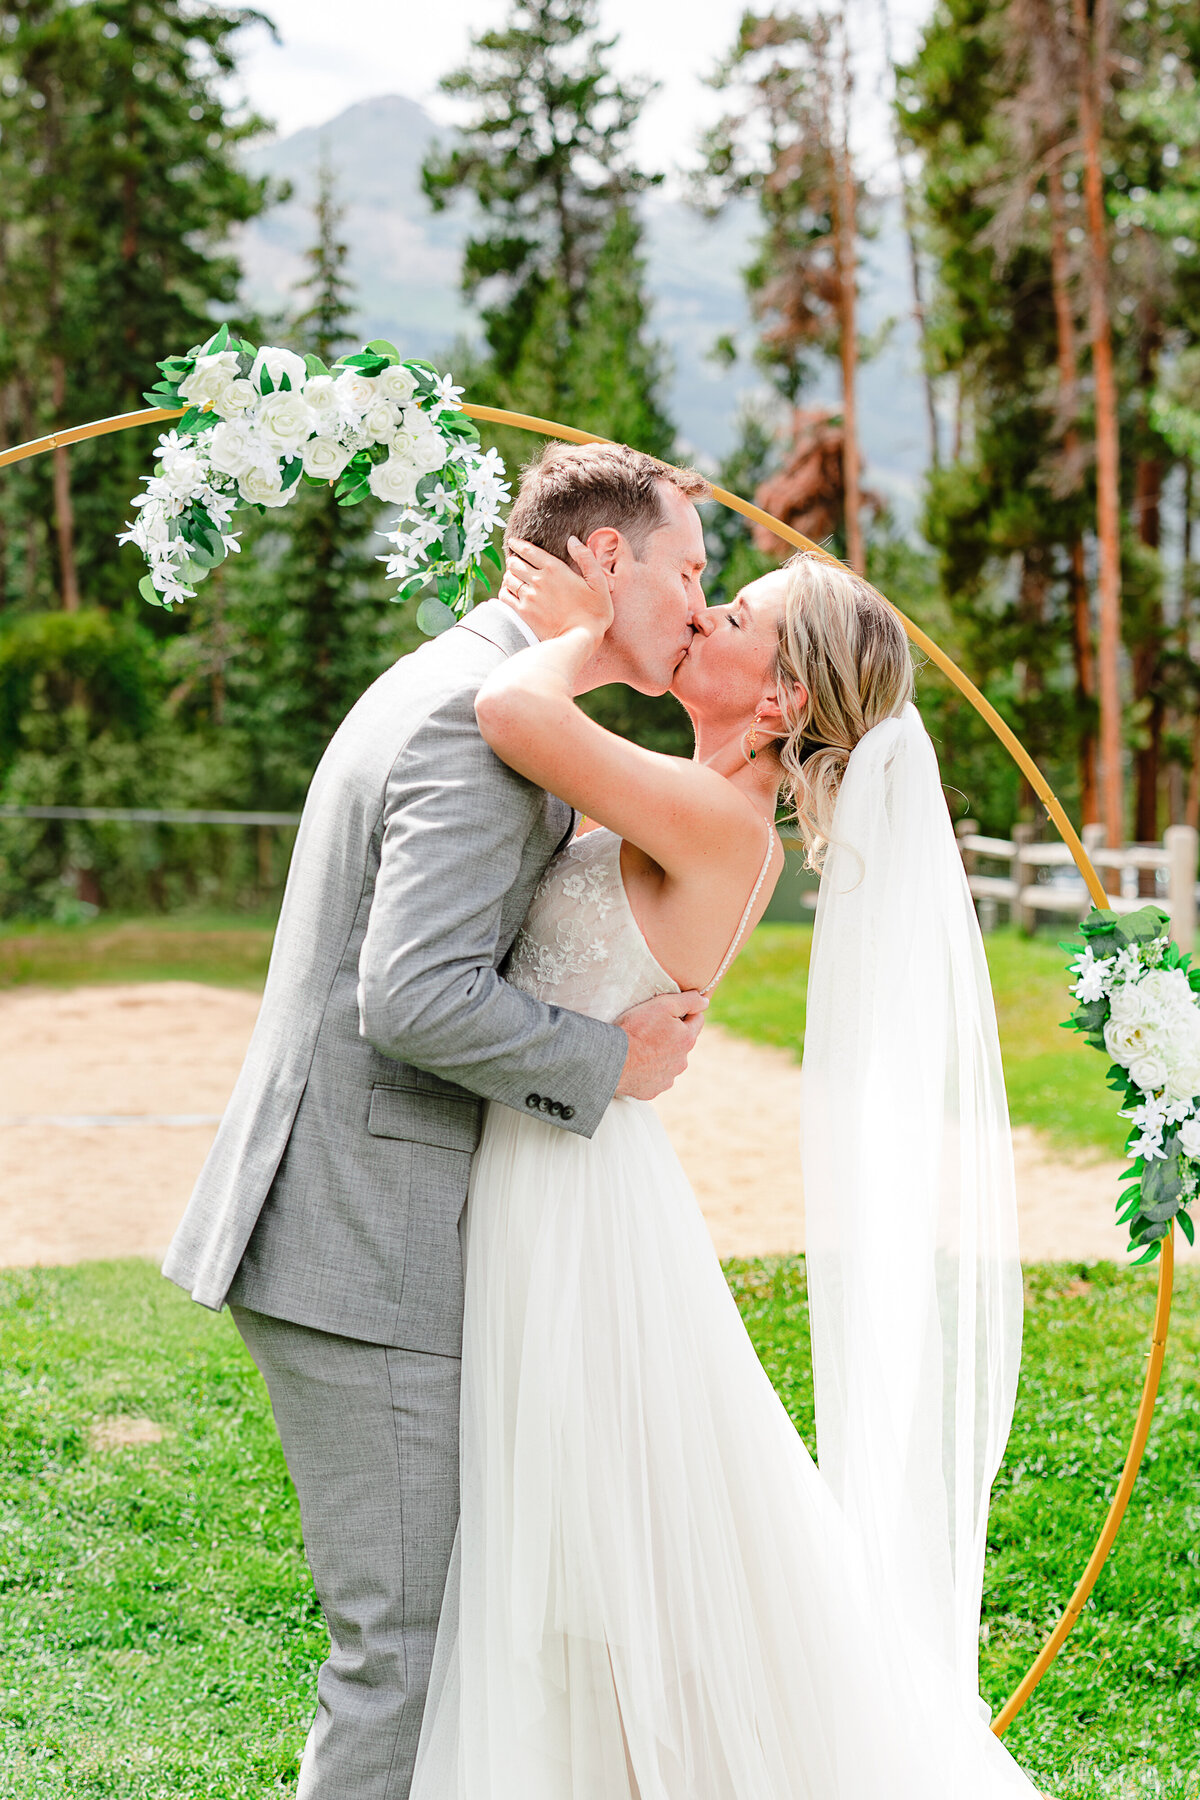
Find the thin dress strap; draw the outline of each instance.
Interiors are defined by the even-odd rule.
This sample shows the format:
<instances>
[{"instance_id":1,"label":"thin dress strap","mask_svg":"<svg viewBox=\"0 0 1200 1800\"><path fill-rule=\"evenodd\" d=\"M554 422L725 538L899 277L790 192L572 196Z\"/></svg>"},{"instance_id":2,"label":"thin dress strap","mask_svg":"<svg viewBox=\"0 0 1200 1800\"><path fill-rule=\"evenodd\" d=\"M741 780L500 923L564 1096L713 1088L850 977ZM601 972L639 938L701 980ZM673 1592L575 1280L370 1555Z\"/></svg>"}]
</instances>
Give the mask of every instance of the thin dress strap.
<instances>
[{"instance_id":1,"label":"thin dress strap","mask_svg":"<svg viewBox=\"0 0 1200 1800\"><path fill-rule=\"evenodd\" d=\"M770 865L773 856L775 836L773 828L767 825L768 842L766 855L734 936L712 981L699 991L704 996L711 994L726 972L735 957Z\"/></svg>"}]
</instances>

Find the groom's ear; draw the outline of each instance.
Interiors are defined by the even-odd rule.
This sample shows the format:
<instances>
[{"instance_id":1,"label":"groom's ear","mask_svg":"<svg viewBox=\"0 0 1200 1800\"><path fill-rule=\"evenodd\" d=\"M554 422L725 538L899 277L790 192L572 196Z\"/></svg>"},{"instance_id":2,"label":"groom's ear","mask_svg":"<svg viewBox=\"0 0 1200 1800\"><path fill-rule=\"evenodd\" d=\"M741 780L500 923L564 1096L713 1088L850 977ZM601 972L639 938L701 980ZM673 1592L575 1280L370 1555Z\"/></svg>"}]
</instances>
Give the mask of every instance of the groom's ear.
<instances>
[{"instance_id":1,"label":"groom's ear","mask_svg":"<svg viewBox=\"0 0 1200 1800\"><path fill-rule=\"evenodd\" d=\"M588 548L608 574L612 575L622 546L622 538L620 532L612 528L605 527L594 530L585 541Z\"/></svg>"}]
</instances>

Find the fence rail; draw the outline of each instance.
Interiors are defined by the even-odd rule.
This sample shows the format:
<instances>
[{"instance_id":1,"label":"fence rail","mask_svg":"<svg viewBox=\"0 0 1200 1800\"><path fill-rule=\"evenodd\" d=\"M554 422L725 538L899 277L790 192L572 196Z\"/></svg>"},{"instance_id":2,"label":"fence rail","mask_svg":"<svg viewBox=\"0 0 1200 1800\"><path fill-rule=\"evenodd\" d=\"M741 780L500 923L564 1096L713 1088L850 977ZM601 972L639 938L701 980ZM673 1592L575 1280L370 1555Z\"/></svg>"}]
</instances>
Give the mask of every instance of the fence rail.
<instances>
[{"instance_id":1,"label":"fence rail","mask_svg":"<svg viewBox=\"0 0 1200 1800\"><path fill-rule=\"evenodd\" d=\"M1031 932L1040 912L1082 918L1091 903L1082 879L1055 880L1056 871L1074 868L1074 859L1065 843L1032 843L1032 826L1017 825L1010 840L978 834L971 820L959 822L956 831L972 895L986 904L979 909L984 922L997 903L1008 906L1012 920ZM1103 845L1103 827L1084 827L1083 838L1089 857L1102 876L1116 875L1116 881L1105 881L1111 909L1129 913L1152 901L1163 907L1172 920L1172 934L1183 950L1192 950L1196 930L1198 834L1192 826L1168 826L1162 844L1134 844L1113 848ZM979 861L1008 862L1008 874L980 871ZM1153 873L1153 892L1144 877ZM1050 879L1039 878L1039 871L1049 871Z\"/></svg>"}]
</instances>

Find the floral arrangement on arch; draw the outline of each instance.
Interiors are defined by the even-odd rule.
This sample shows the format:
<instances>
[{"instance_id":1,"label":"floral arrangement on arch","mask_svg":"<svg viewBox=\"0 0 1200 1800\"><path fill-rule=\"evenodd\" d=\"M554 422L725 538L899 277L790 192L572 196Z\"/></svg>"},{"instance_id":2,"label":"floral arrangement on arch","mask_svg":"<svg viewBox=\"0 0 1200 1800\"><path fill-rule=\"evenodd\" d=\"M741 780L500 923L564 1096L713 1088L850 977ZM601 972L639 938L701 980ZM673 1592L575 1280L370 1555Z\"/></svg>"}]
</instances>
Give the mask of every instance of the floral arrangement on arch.
<instances>
[{"instance_id":1,"label":"floral arrangement on arch","mask_svg":"<svg viewBox=\"0 0 1200 1800\"><path fill-rule=\"evenodd\" d=\"M1189 1243L1195 1242L1190 1209L1200 1188L1200 974L1169 938L1169 915L1159 907L1147 906L1125 915L1093 907L1080 928L1085 942L1062 947L1078 953L1070 966L1077 1009L1065 1024L1112 1058L1107 1083L1125 1098L1120 1114L1132 1123L1125 1149L1134 1157L1118 1202L1118 1222L1128 1225L1131 1250L1142 1250L1137 1262L1153 1260L1176 1217Z\"/></svg>"},{"instance_id":2,"label":"floral arrangement on arch","mask_svg":"<svg viewBox=\"0 0 1200 1800\"><path fill-rule=\"evenodd\" d=\"M328 367L319 357L272 346L256 347L222 327L205 344L158 363L162 379L144 398L154 406L187 408L175 428L159 438L156 468L132 503L138 515L118 540L137 544L150 566L138 589L149 603L169 608L194 596L195 586L241 545L230 523L239 507L264 511L288 505L304 483L333 486L340 505L353 505L372 495L399 508L392 529L381 534L393 549L380 557L402 600L426 590L416 615L422 631L435 636L472 608L485 559L501 571L504 563L490 540L510 496L504 463L495 450L482 451L476 427L460 406L462 391L426 361L401 359L394 345L379 339Z\"/></svg>"}]
</instances>

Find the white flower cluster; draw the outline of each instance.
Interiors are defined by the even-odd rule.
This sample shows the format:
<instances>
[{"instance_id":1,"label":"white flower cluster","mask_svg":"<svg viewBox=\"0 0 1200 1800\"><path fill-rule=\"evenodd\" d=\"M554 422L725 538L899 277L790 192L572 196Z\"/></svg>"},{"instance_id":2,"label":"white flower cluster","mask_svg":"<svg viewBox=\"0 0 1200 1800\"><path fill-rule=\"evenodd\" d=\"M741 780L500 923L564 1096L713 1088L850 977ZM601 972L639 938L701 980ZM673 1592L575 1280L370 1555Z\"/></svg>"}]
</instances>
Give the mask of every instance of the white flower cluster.
<instances>
[{"instance_id":1,"label":"white flower cluster","mask_svg":"<svg viewBox=\"0 0 1200 1800\"><path fill-rule=\"evenodd\" d=\"M512 493L505 477L505 465L495 448L484 452L468 444L460 449L457 456L465 475L464 487L456 493L438 482L419 507L410 503L399 516L394 531L382 535L396 547L390 554L381 557L391 578L404 583L420 571L428 561L431 549L440 543L448 527L459 522L461 541L457 562L460 569L480 559Z\"/></svg>"},{"instance_id":2,"label":"white flower cluster","mask_svg":"<svg viewBox=\"0 0 1200 1800\"><path fill-rule=\"evenodd\" d=\"M509 494L500 458L439 422L452 415L462 427L461 392L448 377L378 356L348 359L328 372L284 348L241 346L224 330L191 357L162 365L169 376L161 397L174 393L191 411L184 428L160 438L156 469L132 504L138 515L119 540L136 544L150 563L142 594L167 607L194 596L194 584L239 543L225 528L239 503L277 509L293 498L302 476L333 484L346 477L338 498L357 498L366 492L403 509L394 529L383 534L396 548L381 559L398 579L451 572L467 589ZM417 493L424 476L441 476L428 499ZM448 555L444 540L452 526L455 555ZM171 368L187 370L172 390Z\"/></svg>"},{"instance_id":3,"label":"white flower cluster","mask_svg":"<svg viewBox=\"0 0 1200 1800\"><path fill-rule=\"evenodd\" d=\"M1140 1134L1130 1144L1131 1153L1152 1160L1165 1157L1164 1134L1168 1127L1179 1126L1178 1141L1185 1157L1200 1158L1200 1006L1182 967L1161 967L1168 939L1164 936L1128 945L1114 956L1097 958L1089 944L1070 967L1077 979L1070 991L1082 1004L1107 999L1109 1010L1103 1031L1106 1050L1142 1092L1143 1100L1125 1112Z\"/></svg>"}]
</instances>

